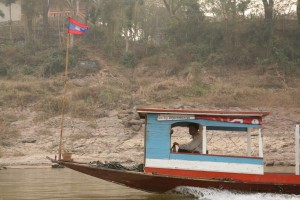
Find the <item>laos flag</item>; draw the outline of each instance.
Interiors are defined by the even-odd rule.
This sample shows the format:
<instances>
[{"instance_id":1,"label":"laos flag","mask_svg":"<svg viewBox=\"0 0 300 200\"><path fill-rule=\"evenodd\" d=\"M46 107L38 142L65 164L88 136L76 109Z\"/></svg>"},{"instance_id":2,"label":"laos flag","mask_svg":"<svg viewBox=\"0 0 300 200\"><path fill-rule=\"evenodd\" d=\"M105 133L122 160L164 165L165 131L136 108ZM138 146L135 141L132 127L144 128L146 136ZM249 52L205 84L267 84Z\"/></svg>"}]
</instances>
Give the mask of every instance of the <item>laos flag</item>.
<instances>
[{"instance_id":1,"label":"laos flag","mask_svg":"<svg viewBox=\"0 0 300 200\"><path fill-rule=\"evenodd\" d=\"M68 19L69 23L68 21L68 33L73 34L85 34L88 30L88 26L85 25L77 21L70 17Z\"/></svg>"}]
</instances>

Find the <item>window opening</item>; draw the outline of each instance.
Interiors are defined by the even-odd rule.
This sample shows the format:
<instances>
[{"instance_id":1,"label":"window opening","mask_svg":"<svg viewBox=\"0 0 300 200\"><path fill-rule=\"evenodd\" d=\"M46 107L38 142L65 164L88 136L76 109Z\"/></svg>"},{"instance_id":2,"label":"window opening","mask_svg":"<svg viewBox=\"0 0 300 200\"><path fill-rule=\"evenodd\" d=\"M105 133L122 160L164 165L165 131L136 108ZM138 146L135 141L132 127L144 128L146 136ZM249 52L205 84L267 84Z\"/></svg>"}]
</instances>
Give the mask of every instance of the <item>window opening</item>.
<instances>
[{"instance_id":1,"label":"window opening","mask_svg":"<svg viewBox=\"0 0 300 200\"><path fill-rule=\"evenodd\" d=\"M248 156L247 147L247 132L233 131L215 131L209 130L211 131L207 131L207 143L208 149L210 154L220 155L241 156ZM258 156L259 154L259 150L258 137L257 130L253 130L256 132L251 131L251 156Z\"/></svg>"},{"instance_id":2,"label":"window opening","mask_svg":"<svg viewBox=\"0 0 300 200\"><path fill-rule=\"evenodd\" d=\"M234 131L206 130L207 146L207 153L213 155L217 155L240 156L249 156L247 142L248 144L248 132L238 131ZM171 152L178 152L180 146L176 145L174 148L173 145L176 142L180 144L186 144L192 141L192 137L189 133L188 123L180 123L172 124L170 132L171 141L170 148ZM259 156L259 141L258 136L257 129L255 129L250 131L250 136L251 144L250 149L251 151L250 156ZM201 136L201 143L202 141L202 134ZM200 152L195 153L202 153L201 149ZM201 148L202 148L202 143Z\"/></svg>"},{"instance_id":3,"label":"window opening","mask_svg":"<svg viewBox=\"0 0 300 200\"><path fill-rule=\"evenodd\" d=\"M186 153L198 153L198 154L202 152L202 126L196 123L177 123L172 125L172 129L170 130L171 140L171 152Z\"/></svg>"}]
</instances>

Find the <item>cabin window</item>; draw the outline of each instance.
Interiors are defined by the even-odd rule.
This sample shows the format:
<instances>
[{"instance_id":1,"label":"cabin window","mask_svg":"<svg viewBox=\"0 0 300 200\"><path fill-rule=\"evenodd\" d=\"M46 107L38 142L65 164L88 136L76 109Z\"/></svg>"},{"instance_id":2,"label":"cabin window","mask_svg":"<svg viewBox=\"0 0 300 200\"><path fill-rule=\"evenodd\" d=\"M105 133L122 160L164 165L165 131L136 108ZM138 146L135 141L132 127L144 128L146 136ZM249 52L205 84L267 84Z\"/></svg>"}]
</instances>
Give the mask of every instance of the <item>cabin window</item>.
<instances>
[{"instance_id":1,"label":"cabin window","mask_svg":"<svg viewBox=\"0 0 300 200\"><path fill-rule=\"evenodd\" d=\"M211 130L207 131L207 146L209 146L209 153L211 154L218 155L241 156L259 156L259 141L258 137L257 130L256 128L255 130L247 132L237 131L215 131ZM250 142L251 144L250 149L248 149L248 133L249 135Z\"/></svg>"},{"instance_id":2,"label":"cabin window","mask_svg":"<svg viewBox=\"0 0 300 200\"><path fill-rule=\"evenodd\" d=\"M239 156L256 157L260 156L259 153L259 139L257 129L246 131L236 131L214 130L210 130L210 127L206 127L206 144L207 154L214 155ZM173 149L172 147L175 142L179 144L179 145L183 144L187 144L192 141L192 137L189 132L188 124L184 123L176 123L171 125L170 135L171 139L170 150L173 154L174 152L179 153L182 153L178 151L180 147L176 145ZM202 150L200 152L196 151L194 153L201 153L202 155ZM201 141L202 143L202 133L201 135ZM192 153L194 152L184 152L187 153ZM250 145L248 144L250 139ZM201 144L201 149L203 145Z\"/></svg>"},{"instance_id":3,"label":"cabin window","mask_svg":"<svg viewBox=\"0 0 300 200\"><path fill-rule=\"evenodd\" d=\"M188 123L190 124L184 123L174 123L176 124L172 124L170 132L171 142L171 152L186 153L198 153L198 154L202 152L202 126L196 123Z\"/></svg>"}]
</instances>

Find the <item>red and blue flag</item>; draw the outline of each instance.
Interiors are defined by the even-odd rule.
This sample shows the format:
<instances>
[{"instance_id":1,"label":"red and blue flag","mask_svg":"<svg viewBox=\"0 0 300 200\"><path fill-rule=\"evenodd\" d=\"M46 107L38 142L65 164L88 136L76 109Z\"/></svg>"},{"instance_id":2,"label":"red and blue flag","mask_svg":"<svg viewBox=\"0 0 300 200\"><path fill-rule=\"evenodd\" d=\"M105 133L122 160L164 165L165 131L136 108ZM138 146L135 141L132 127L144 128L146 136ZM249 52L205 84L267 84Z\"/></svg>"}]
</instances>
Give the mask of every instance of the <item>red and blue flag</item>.
<instances>
[{"instance_id":1,"label":"red and blue flag","mask_svg":"<svg viewBox=\"0 0 300 200\"><path fill-rule=\"evenodd\" d=\"M85 34L88 30L88 26L85 25L77 21L70 17L68 19L69 23L68 24L68 33L73 34Z\"/></svg>"}]
</instances>

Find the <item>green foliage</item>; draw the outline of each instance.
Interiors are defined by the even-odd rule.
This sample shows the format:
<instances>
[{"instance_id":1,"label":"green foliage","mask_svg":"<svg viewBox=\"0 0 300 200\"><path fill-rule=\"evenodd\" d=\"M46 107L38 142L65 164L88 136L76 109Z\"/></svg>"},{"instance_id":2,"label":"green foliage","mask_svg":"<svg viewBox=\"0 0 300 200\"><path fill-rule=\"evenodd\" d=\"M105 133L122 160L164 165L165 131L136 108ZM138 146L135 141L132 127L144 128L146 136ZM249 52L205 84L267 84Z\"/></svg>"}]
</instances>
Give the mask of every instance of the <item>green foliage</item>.
<instances>
[{"instance_id":1,"label":"green foliage","mask_svg":"<svg viewBox=\"0 0 300 200\"><path fill-rule=\"evenodd\" d=\"M4 18L5 16L2 10L0 10L0 17Z\"/></svg>"},{"instance_id":2,"label":"green foliage","mask_svg":"<svg viewBox=\"0 0 300 200\"><path fill-rule=\"evenodd\" d=\"M116 102L116 100L120 98L120 94L117 93L109 90L101 90L100 93L99 97L101 98L99 100L103 103L109 105L113 103L111 102Z\"/></svg>"},{"instance_id":3,"label":"green foliage","mask_svg":"<svg viewBox=\"0 0 300 200\"><path fill-rule=\"evenodd\" d=\"M141 3L143 1L125 1L120 4L115 0L109 1L102 1L92 6L89 12L89 18L94 24L90 31L91 34L87 36L89 42L96 42L107 54L111 58L119 58L120 53L124 51L125 43L124 32L129 33L129 48L131 53L122 56L121 61L126 67L133 67L138 59L164 52L175 56L177 60L180 64L187 64L190 62L201 62L207 65L232 65L247 66L254 65L259 61L267 60L275 62L272 56L273 47L267 39L270 35L266 31L266 24L255 18L245 18L245 14L251 2L247 0L238 1L236 5L229 0L223 1L216 1L208 0L204 1L204 6L195 0L183 1L174 1L174 10L170 10L168 6L163 7L157 7L153 4L149 5ZM211 18L205 17L203 10L205 8L216 17ZM286 62L281 59L281 63Z\"/></svg>"},{"instance_id":4,"label":"green foliage","mask_svg":"<svg viewBox=\"0 0 300 200\"><path fill-rule=\"evenodd\" d=\"M12 4L16 3L16 0L1 0L0 2L1 2L6 6L10 6Z\"/></svg>"},{"instance_id":5,"label":"green foliage","mask_svg":"<svg viewBox=\"0 0 300 200\"><path fill-rule=\"evenodd\" d=\"M103 44L107 39L106 35L104 30L96 26L90 26L89 29L88 34L85 35L84 40L85 42L96 46L97 47L103 48Z\"/></svg>"},{"instance_id":6,"label":"green foliage","mask_svg":"<svg viewBox=\"0 0 300 200\"><path fill-rule=\"evenodd\" d=\"M44 71L44 76L47 77L48 77L57 73L60 72L64 71L65 61L66 52L63 50L59 50L61 51L56 51L54 52L48 57L47 64Z\"/></svg>"},{"instance_id":7,"label":"green foliage","mask_svg":"<svg viewBox=\"0 0 300 200\"><path fill-rule=\"evenodd\" d=\"M199 36L199 30L201 29L202 25L202 23L201 22L193 24L190 24L189 21L185 22L185 21L181 22L172 24L169 28L166 29L165 34L166 37L169 45L172 47L185 44L186 43L197 43ZM189 29L192 25L193 29ZM186 31L189 30L191 31Z\"/></svg>"},{"instance_id":8,"label":"green foliage","mask_svg":"<svg viewBox=\"0 0 300 200\"><path fill-rule=\"evenodd\" d=\"M89 10L87 15L87 19L91 21L94 25L99 22L101 14L101 12L100 8L95 7L97 6L92 6Z\"/></svg>"},{"instance_id":9,"label":"green foliage","mask_svg":"<svg viewBox=\"0 0 300 200\"><path fill-rule=\"evenodd\" d=\"M185 64L196 61L198 56L198 47L196 45L189 43L186 44L181 46L176 49L175 50L175 56L178 62L182 64Z\"/></svg>"},{"instance_id":10,"label":"green foliage","mask_svg":"<svg viewBox=\"0 0 300 200\"><path fill-rule=\"evenodd\" d=\"M146 52L145 56L151 56L159 53L160 51L160 50L157 46L151 45L147 46L146 47Z\"/></svg>"},{"instance_id":11,"label":"green foliage","mask_svg":"<svg viewBox=\"0 0 300 200\"><path fill-rule=\"evenodd\" d=\"M43 75L46 77L57 74L57 73L62 72L65 70L66 60L66 51L64 50L60 50L56 51L53 51L46 61L46 66L45 66ZM76 65L78 61L83 55L81 51L77 48L76 47L71 50L69 50L68 63L69 61L68 65L69 69L70 69Z\"/></svg>"},{"instance_id":12,"label":"green foliage","mask_svg":"<svg viewBox=\"0 0 300 200\"><path fill-rule=\"evenodd\" d=\"M30 75L34 73L35 72L35 68L31 66L26 65L24 66L23 67L22 71L24 75Z\"/></svg>"},{"instance_id":13,"label":"green foliage","mask_svg":"<svg viewBox=\"0 0 300 200\"><path fill-rule=\"evenodd\" d=\"M180 71L184 69L184 66L178 62L178 61L176 58L169 55L164 55L160 57L159 56L156 70L158 75L163 77L175 75L178 75Z\"/></svg>"},{"instance_id":14,"label":"green foliage","mask_svg":"<svg viewBox=\"0 0 300 200\"><path fill-rule=\"evenodd\" d=\"M137 59L135 54L130 52L131 53L127 53L122 56L122 61L121 61L124 66L130 68L132 68L136 66L137 64Z\"/></svg>"},{"instance_id":15,"label":"green foliage","mask_svg":"<svg viewBox=\"0 0 300 200\"><path fill-rule=\"evenodd\" d=\"M0 65L0 76L3 76L1 77L6 76L8 75L8 73L9 67L6 65L2 63Z\"/></svg>"},{"instance_id":16,"label":"green foliage","mask_svg":"<svg viewBox=\"0 0 300 200\"><path fill-rule=\"evenodd\" d=\"M278 64L283 65L289 65L290 63L290 59L291 59L290 57L293 52L290 52L290 49L286 48L288 49L282 49L274 47L273 48L273 53L272 51L275 60Z\"/></svg>"},{"instance_id":17,"label":"green foliage","mask_svg":"<svg viewBox=\"0 0 300 200\"><path fill-rule=\"evenodd\" d=\"M244 0L240 2L239 2L237 6L239 12L241 12L244 17L245 13L245 12L248 8L251 1L252 0Z\"/></svg>"},{"instance_id":18,"label":"green foliage","mask_svg":"<svg viewBox=\"0 0 300 200\"><path fill-rule=\"evenodd\" d=\"M86 112L90 112L84 115L87 117L92 115L92 110L94 110L99 107L114 108L118 106L120 101L121 102L126 101L126 96L124 95L119 91L115 89L103 88L99 89L98 87L91 87L87 88L83 88L73 92L72 98L71 99L70 104L72 104L72 108L70 106L71 112L74 116L79 116L80 114L81 113ZM75 103L75 109L73 106ZM83 107L81 108L78 107Z\"/></svg>"},{"instance_id":19,"label":"green foliage","mask_svg":"<svg viewBox=\"0 0 300 200\"><path fill-rule=\"evenodd\" d=\"M208 86L204 84L198 83L200 84L197 84L187 88L183 91L183 95L189 97L196 97L203 96L205 92L206 91L208 90Z\"/></svg>"}]
</instances>

